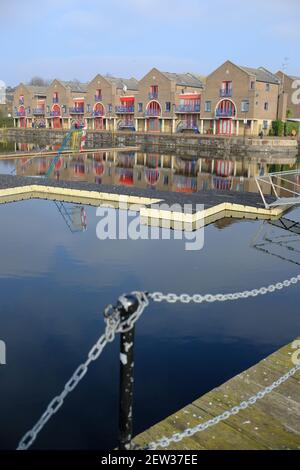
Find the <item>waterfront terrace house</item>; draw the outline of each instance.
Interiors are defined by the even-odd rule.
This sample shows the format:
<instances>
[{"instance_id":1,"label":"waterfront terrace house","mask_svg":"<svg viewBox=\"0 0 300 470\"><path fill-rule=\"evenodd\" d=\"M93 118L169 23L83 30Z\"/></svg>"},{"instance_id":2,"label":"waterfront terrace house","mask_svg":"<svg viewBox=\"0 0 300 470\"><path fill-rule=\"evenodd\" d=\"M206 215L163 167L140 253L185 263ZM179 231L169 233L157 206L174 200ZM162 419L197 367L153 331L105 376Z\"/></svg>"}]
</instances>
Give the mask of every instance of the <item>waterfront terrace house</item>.
<instances>
[{"instance_id":1,"label":"waterfront terrace house","mask_svg":"<svg viewBox=\"0 0 300 470\"><path fill-rule=\"evenodd\" d=\"M154 68L140 80L137 106L135 108L135 127L137 131L164 132L178 132L190 129L197 132L200 117L201 97L203 90L203 84L197 77L190 73L179 74L166 72L162 72Z\"/></svg>"},{"instance_id":2,"label":"waterfront terrace house","mask_svg":"<svg viewBox=\"0 0 300 470\"><path fill-rule=\"evenodd\" d=\"M84 125L84 120L85 106L87 90L87 84L82 83L75 81L63 81L54 79L47 89L46 112L46 127L55 129L62 128L69 128L76 125Z\"/></svg>"},{"instance_id":3,"label":"waterfront terrace house","mask_svg":"<svg viewBox=\"0 0 300 470\"><path fill-rule=\"evenodd\" d=\"M87 101L86 114L87 124L89 129L102 130L135 130L134 123L135 102L138 91L138 81L134 78L127 79L108 76L103 76L99 74L88 84L86 103Z\"/></svg>"},{"instance_id":4,"label":"waterfront terrace house","mask_svg":"<svg viewBox=\"0 0 300 470\"><path fill-rule=\"evenodd\" d=\"M47 90L47 86L37 86L25 85L22 83L15 88L13 99L13 114L15 127L19 127L23 128L30 127L45 127L46 123L45 118Z\"/></svg>"},{"instance_id":5,"label":"waterfront terrace house","mask_svg":"<svg viewBox=\"0 0 300 470\"><path fill-rule=\"evenodd\" d=\"M285 101L286 98L286 115L285 117L289 120L293 120L300 121L300 77L287 75L281 71L277 71L276 75L281 81L281 91L284 96L285 97L281 101Z\"/></svg>"},{"instance_id":6,"label":"waterfront terrace house","mask_svg":"<svg viewBox=\"0 0 300 470\"><path fill-rule=\"evenodd\" d=\"M265 135L268 134L272 121L283 116L278 116L278 103L280 91L280 79L275 75L264 68L252 68L239 66L229 61L227 61L207 77L204 100L201 110L201 133L210 133L224 135L258 135L262 130Z\"/></svg>"}]
</instances>

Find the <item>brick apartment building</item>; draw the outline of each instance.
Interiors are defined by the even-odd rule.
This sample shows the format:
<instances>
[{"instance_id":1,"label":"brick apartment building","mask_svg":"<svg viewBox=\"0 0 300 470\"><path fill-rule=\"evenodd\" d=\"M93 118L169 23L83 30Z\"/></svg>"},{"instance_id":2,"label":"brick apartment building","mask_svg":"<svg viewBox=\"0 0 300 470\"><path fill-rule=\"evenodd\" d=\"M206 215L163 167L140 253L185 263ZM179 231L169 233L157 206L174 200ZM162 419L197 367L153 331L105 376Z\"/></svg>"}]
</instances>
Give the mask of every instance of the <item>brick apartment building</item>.
<instances>
[{"instance_id":1,"label":"brick apartment building","mask_svg":"<svg viewBox=\"0 0 300 470\"><path fill-rule=\"evenodd\" d=\"M67 128L86 125L88 129L117 131L126 130L143 132L180 133L187 132L230 136L257 135L262 132L268 135L273 119L300 119L300 106L291 102L296 79L300 88L300 79L278 72L274 74L263 67L253 68L237 65L230 61L227 61L206 77L205 84L197 75L190 73L180 74L160 71L156 68L151 69L139 82L134 78L120 78L98 74L88 83L80 83L76 81L63 81L55 79L48 87L40 87L21 84L15 89L13 103L13 114L16 127L30 127Z\"/></svg>"}]
</instances>

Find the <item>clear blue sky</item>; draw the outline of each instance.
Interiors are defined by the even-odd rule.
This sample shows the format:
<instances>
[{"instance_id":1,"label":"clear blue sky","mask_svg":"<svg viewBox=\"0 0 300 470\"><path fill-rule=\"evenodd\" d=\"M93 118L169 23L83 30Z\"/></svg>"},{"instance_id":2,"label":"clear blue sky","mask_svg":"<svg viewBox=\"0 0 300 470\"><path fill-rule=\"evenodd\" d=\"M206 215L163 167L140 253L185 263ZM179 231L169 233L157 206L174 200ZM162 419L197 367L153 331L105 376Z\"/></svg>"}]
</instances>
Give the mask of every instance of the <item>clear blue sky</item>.
<instances>
[{"instance_id":1,"label":"clear blue sky","mask_svg":"<svg viewBox=\"0 0 300 470\"><path fill-rule=\"evenodd\" d=\"M287 73L300 75L299 46L300 0L294 0L206 0L22 0L0 0L0 26L1 52L0 78L10 85L28 81L32 76L38 75L48 79L56 78L67 79L77 78L82 81L88 81L98 73L108 73L118 76L135 76L140 79L153 65L165 71L181 72L190 71L207 75L228 58L240 65L257 66L263 65L275 72L280 69L285 57L289 57Z\"/></svg>"}]
</instances>

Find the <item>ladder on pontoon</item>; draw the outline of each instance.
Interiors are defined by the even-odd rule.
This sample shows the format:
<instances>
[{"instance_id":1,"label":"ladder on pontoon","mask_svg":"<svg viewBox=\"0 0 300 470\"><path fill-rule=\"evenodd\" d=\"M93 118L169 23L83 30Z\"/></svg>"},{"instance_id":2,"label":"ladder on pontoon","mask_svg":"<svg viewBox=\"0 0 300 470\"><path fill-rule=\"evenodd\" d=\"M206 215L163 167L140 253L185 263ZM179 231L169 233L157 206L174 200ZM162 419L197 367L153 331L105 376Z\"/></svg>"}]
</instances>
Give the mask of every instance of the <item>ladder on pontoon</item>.
<instances>
[{"instance_id":1,"label":"ladder on pontoon","mask_svg":"<svg viewBox=\"0 0 300 470\"><path fill-rule=\"evenodd\" d=\"M86 213L84 207L75 205L70 205L61 201L53 201L71 233L75 233L85 231L87 228L87 222Z\"/></svg>"}]
</instances>

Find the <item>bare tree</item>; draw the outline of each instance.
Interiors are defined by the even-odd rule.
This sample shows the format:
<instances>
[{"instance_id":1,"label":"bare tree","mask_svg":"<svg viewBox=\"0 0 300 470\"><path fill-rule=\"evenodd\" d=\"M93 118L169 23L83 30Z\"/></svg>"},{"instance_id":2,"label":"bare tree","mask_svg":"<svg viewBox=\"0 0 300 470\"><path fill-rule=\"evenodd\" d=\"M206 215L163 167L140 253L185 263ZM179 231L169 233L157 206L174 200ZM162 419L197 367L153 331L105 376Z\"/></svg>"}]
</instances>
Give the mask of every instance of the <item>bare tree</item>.
<instances>
[{"instance_id":1,"label":"bare tree","mask_svg":"<svg viewBox=\"0 0 300 470\"><path fill-rule=\"evenodd\" d=\"M28 84L30 85L37 86L46 86L50 83L48 81L38 76L33 76L35 77L32 77Z\"/></svg>"}]
</instances>

